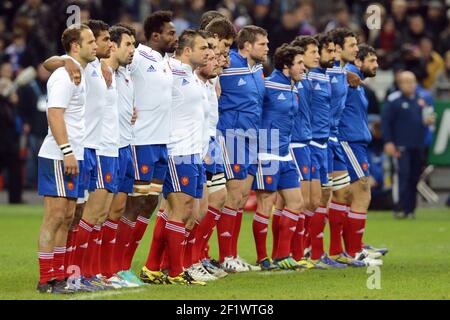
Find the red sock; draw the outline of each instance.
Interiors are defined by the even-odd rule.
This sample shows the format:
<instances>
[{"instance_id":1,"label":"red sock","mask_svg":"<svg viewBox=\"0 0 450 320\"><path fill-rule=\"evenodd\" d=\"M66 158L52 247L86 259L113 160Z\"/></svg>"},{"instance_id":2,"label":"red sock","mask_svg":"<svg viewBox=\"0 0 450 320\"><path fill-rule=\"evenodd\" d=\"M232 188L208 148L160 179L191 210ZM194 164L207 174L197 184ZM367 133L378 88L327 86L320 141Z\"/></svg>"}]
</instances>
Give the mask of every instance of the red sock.
<instances>
[{"instance_id":1,"label":"red sock","mask_svg":"<svg viewBox=\"0 0 450 320\"><path fill-rule=\"evenodd\" d=\"M53 263L54 253L52 252L48 253L42 252L38 252L40 280L39 279L40 284L44 284L49 281L52 280L53 276Z\"/></svg>"},{"instance_id":2,"label":"red sock","mask_svg":"<svg viewBox=\"0 0 450 320\"><path fill-rule=\"evenodd\" d=\"M291 243L292 237L295 232L299 217L299 214L291 211L285 208L282 213L279 223L279 229L277 253L276 259L277 258L281 259L289 256L291 251Z\"/></svg>"},{"instance_id":3,"label":"red sock","mask_svg":"<svg viewBox=\"0 0 450 320\"><path fill-rule=\"evenodd\" d=\"M324 253L323 239L324 235L324 231L326 223L327 212L327 208L323 206L319 206L316 211L310 222L310 227L311 247L312 245L311 252L311 259L316 260L320 258Z\"/></svg>"},{"instance_id":4,"label":"red sock","mask_svg":"<svg viewBox=\"0 0 450 320\"><path fill-rule=\"evenodd\" d=\"M342 238L344 222L346 214L346 205L335 202L336 201L331 201L329 205L328 214L329 219L330 237L330 245L329 252L330 256L338 255L344 252L342 245Z\"/></svg>"},{"instance_id":5,"label":"red sock","mask_svg":"<svg viewBox=\"0 0 450 320\"><path fill-rule=\"evenodd\" d=\"M170 263L168 249L168 245L166 241L163 250L162 258L160 268L158 269L163 270L164 270L168 271L170 268Z\"/></svg>"},{"instance_id":6,"label":"red sock","mask_svg":"<svg viewBox=\"0 0 450 320\"><path fill-rule=\"evenodd\" d=\"M175 277L183 272L183 244L185 241L185 227L184 223L168 221L165 227L165 239L167 243L167 249L169 261L169 277Z\"/></svg>"},{"instance_id":7,"label":"red sock","mask_svg":"<svg viewBox=\"0 0 450 320\"><path fill-rule=\"evenodd\" d=\"M53 278L57 280L64 280L65 276L65 268L64 263L66 251L66 247L54 247L53 256Z\"/></svg>"},{"instance_id":8,"label":"red sock","mask_svg":"<svg viewBox=\"0 0 450 320\"><path fill-rule=\"evenodd\" d=\"M135 253L140 241L142 238L145 232L148 225L149 219L142 216L139 216L136 221L136 223L127 249L124 256L124 270L129 270L131 266L131 263Z\"/></svg>"},{"instance_id":9,"label":"red sock","mask_svg":"<svg viewBox=\"0 0 450 320\"><path fill-rule=\"evenodd\" d=\"M117 231L118 227L118 224L112 220L108 219L103 223L102 229L102 242L100 250L100 268L99 272L108 278L113 275L112 267L113 257L113 253L115 248Z\"/></svg>"},{"instance_id":10,"label":"red sock","mask_svg":"<svg viewBox=\"0 0 450 320\"><path fill-rule=\"evenodd\" d=\"M304 254L304 245L305 223L305 215L300 213L299 217L294 235L292 236L291 245L291 252L293 257L296 261L300 261L303 258Z\"/></svg>"},{"instance_id":11,"label":"red sock","mask_svg":"<svg viewBox=\"0 0 450 320\"><path fill-rule=\"evenodd\" d=\"M350 240L349 233L350 235L349 228L349 220L348 215L350 208L348 205L346 208L346 212L344 217L343 228L343 238L345 247L345 251L348 253L350 249Z\"/></svg>"},{"instance_id":12,"label":"red sock","mask_svg":"<svg viewBox=\"0 0 450 320\"><path fill-rule=\"evenodd\" d=\"M196 241L193 246L193 252L192 250L193 260L197 262L202 259L202 251L204 248L207 241L212 233L215 226L216 226L217 222L220 218L220 211L210 206L209 206L207 212L205 216L198 225L196 233Z\"/></svg>"},{"instance_id":13,"label":"red sock","mask_svg":"<svg viewBox=\"0 0 450 320\"><path fill-rule=\"evenodd\" d=\"M211 258L209 254L209 251L210 247L208 243L207 242L203 250L202 255L202 259L206 259L211 260ZM208 241L210 237L211 237L212 233L211 231L211 234L209 236Z\"/></svg>"},{"instance_id":14,"label":"red sock","mask_svg":"<svg viewBox=\"0 0 450 320\"><path fill-rule=\"evenodd\" d=\"M234 229L234 221L236 220L237 210L232 209L227 207L222 208L222 213L218 221L217 226L217 231L219 246L219 258L220 262L223 262L225 257L232 256L231 246L232 244L232 237Z\"/></svg>"},{"instance_id":15,"label":"red sock","mask_svg":"<svg viewBox=\"0 0 450 320\"><path fill-rule=\"evenodd\" d=\"M243 208L240 208L237 212L236 217L234 222L234 226L232 235L231 244L231 252L232 256L236 258L238 255L238 248L237 250L238 245L238 241L242 222L243 212Z\"/></svg>"},{"instance_id":16,"label":"red sock","mask_svg":"<svg viewBox=\"0 0 450 320\"><path fill-rule=\"evenodd\" d=\"M122 216L119 221L115 240L116 239L113 251L111 270L113 274L123 270L124 262L124 256L127 248L127 244L129 243L133 228L135 223L131 221L126 217Z\"/></svg>"},{"instance_id":17,"label":"red sock","mask_svg":"<svg viewBox=\"0 0 450 320\"><path fill-rule=\"evenodd\" d=\"M361 245L365 227L366 219L367 214L365 213L350 211L348 214L349 234L350 250L348 250L348 254L353 257L362 249Z\"/></svg>"},{"instance_id":18,"label":"red sock","mask_svg":"<svg viewBox=\"0 0 450 320\"><path fill-rule=\"evenodd\" d=\"M163 255L165 245L164 234L165 226L168 219L167 215L164 210L160 210L157 216L153 234L150 248L147 260L145 265L149 270L154 271L159 271Z\"/></svg>"},{"instance_id":19,"label":"red sock","mask_svg":"<svg viewBox=\"0 0 450 320\"><path fill-rule=\"evenodd\" d=\"M196 233L198 226L197 222L196 224L195 222L193 229L191 230L186 229L186 233L187 235L186 240L186 244L184 253L183 264L185 269L187 269L193 265L195 263L199 261L193 261L193 256L192 252L194 243L195 245L196 239Z\"/></svg>"},{"instance_id":20,"label":"red sock","mask_svg":"<svg viewBox=\"0 0 450 320\"><path fill-rule=\"evenodd\" d=\"M314 215L314 212L307 210L304 211L305 217L305 228L304 243L305 249L311 247L310 227L311 223L311 219Z\"/></svg>"},{"instance_id":21,"label":"red sock","mask_svg":"<svg viewBox=\"0 0 450 320\"><path fill-rule=\"evenodd\" d=\"M269 216L266 216L258 212L256 212L253 218L252 228L255 241L257 256L257 260L258 262L262 260L268 256L267 253L266 243L268 228L269 220Z\"/></svg>"},{"instance_id":22,"label":"red sock","mask_svg":"<svg viewBox=\"0 0 450 320\"><path fill-rule=\"evenodd\" d=\"M76 238L78 231L78 226L74 226L76 227L71 228L68 233L68 238L66 247L66 251L64 264L66 271L66 277L69 277L70 275L67 271L72 264L73 264L73 260L74 254L76 248L75 246L76 242Z\"/></svg>"},{"instance_id":23,"label":"red sock","mask_svg":"<svg viewBox=\"0 0 450 320\"><path fill-rule=\"evenodd\" d=\"M278 209L275 209L273 213L272 220L272 259L274 259L277 255L278 242L279 228L279 222L282 214L282 210Z\"/></svg>"},{"instance_id":24,"label":"red sock","mask_svg":"<svg viewBox=\"0 0 450 320\"><path fill-rule=\"evenodd\" d=\"M88 223L82 219L79 221L79 226L75 244L75 250L73 258L73 265L78 266L82 276L84 271L82 270L84 257L88 247L90 235L92 231L93 226Z\"/></svg>"},{"instance_id":25,"label":"red sock","mask_svg":"<svg viewBox=\"0 0 450 320\"><path fill-rule=\"evenodd\" d=\"M95 265L95 261L98 256L97 253L100 234L100 226L96 225L95 224L89 238L88 246L85 253L82 264L82 275L89 278L95 275L95 271L94 269Z\"/></svg>"}]
</instances>

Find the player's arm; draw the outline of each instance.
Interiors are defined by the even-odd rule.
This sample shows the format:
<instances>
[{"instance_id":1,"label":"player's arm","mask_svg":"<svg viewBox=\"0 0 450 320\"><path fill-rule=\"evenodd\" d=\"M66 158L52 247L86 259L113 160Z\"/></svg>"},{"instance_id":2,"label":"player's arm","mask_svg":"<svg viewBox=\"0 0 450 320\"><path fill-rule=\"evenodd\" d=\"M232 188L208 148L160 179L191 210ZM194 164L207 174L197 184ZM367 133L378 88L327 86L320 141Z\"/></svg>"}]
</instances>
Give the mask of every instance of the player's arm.
<instances>
[{"instance_id":1,"label":"player's arm","mask_svg":"<svg viewBox=\"0 0 450 320\"><path fill-rule=\"evenodd\" d=\"M68 57L52 56L45 61L43 65L46 70L52 73L57 69L63 66L67 71L72 82L76 85L80 84L81 80L81 69L72 59Z\"/></svg>"},{"instance_id":2,"label":"player's arm","mask_svg":"<svg viewBox=\"0 0 450 320\"><path fill-rule=\"evenodd\" d=\"M362 84L362 81L359 76L355 73L348 70L346 72L347 77L347 81L350 86L350 87L355 88Z\"/></svg>"},{"instance_id":3,"label":"player's arm","mask_svg":"<svg viewBox=\"0 0 450 320\"><path fill-rule=\"evenodd\" d=\"M53 136L64 155L64 173L68 175L78 175L79 172L78 163L75 157L73 149L70 145L66 128L64 117L65 108L59 108L53 107L48 109L48 113L47 114L49 126Z\"/></svg>"},{"instance_id":4,"label":"player's arm","mask_svg":"<svg viewBox=\"0 0 450 320\"><path fill-rule=\"evenodd\" d=\"M101 61L101 70L106 83L107 87L110 87L112 83L112 73L109 68L105 60L103 58Z\"/></svg>"}]
</instances>

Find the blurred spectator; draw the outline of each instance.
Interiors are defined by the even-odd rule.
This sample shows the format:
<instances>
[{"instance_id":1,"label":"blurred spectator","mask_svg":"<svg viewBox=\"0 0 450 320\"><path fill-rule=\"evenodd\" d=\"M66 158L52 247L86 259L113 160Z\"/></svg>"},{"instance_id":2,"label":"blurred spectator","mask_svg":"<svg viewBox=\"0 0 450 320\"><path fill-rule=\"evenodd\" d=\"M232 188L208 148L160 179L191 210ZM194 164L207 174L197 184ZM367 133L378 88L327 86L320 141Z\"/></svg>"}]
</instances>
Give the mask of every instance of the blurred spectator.
<instances>
[{"instance_id":1,"label":"blurred spectator","mask_svg":"<svg viewBox=\"0 0 450 320\"><path fill-rule=\"evenodd\" d=\"M437 76L437 79L435 84L433 88L434 95L436 96L436 99L449 100L450 100L450 50L446 52L445 57L445 67L443 71Z\"/></svg>"},{"instance_id":2,"label":"blurred spectator","mask_svg":"<svg viewBox=\"0 0 450 320\"><path fill-rule=\"evenodd\" d=\"M398 33L396 29L394 19L391 17L387 17L384 21L380 32L377 39L375 41L374 46L377 50L378 61L381 69L387 69L391 67L393 63L396 56L395 53L395 44L398 40Z\"/></svg>"},{"instance_id":3,"label":"blurred spectator","mask_svg":"<svg viewBox=\"0 0 450 320\"><path fill-rule=\"evenodd\" d=\"M269 46L270 49L269 54L272 55L278 47L285 43L292 41L299 33L299 22L295 13L291 10L286 10L282 16L281 23L276 25L273 29L269 36L270 41Z\"/></svg>"},{"instance_id":4,"label":"blurred spectator","mask_svg":"<svg viewBox=\"0 0 450 320\"><path fill-rule=\"evenodd\" d=\"M47 91L46 84L50 75L42 65L41 63L37 69L37 78L33 80L28 84L19 88L17 92L19 100L18 103L18 110L23 122L24 134L26 134L28 139L28 153L26 167L26 172L27 172L25 184L28 187L35 187L37 180L37 155L40 147L47 133L46 107Z\"/></svg>"},{"instance_id":5,"label":"blurred spectator","mask_svg":"<svg viewBox=\"0 0 450 320\"><path fill-rule=\"evenodd\" d=\"M428 35L425 28L425 24L424 20L422 16L418 14L413 14L408 19L408 26L401 37L398 39L400 43L399 47L401 47L401 44L410 44L418 45L420 40L424 37Z\"/></svg>"},{"instance_id":6,"label":"blurred spectator","mask_svg":"<svg viewBox=\"0 0 450 320\"><path fill-rule=\"evenodd\" d=\"M12 42L5 50L5 54L7 55L12 66L13 71L15 72L21 69L21 60L25 52L26 48L26 41L25 34L20 30L16 30L14 33L13 37Z\"/></svg>"},{"instance_id":7,"label":"blurred spectator","mask_svg":"<svg viewBox=\"0 0 450 320\"><path fill-rule=\"evenodd\" d=\"M266 30L268 30L277 22L272 20L270 12L271 6L271 0L255 0L255 2L250 14L252 21L253 24L263 28Z\"/></svg>"},{"instance_id":8,"label":"blurred spectator","mask_svg":"<svg viewBox=\"0 0 450 320\"><path fill-rule=\"evenodd\" d=\"M191 0L187 1L187 3L188 8L185 12L185 16L184 14L185 19L189 22L190 26L190 28L197 28L199 27L199 23L202 15L205 11L205 1L203 0Z\"/></svg>"},{"instance_id":9,"label":"blurred spectator","mask_svg":"<svg viewBox=\"0 0 450 320\"><path fill-rule=\"evenodd\" d=\"M433 48L433 41L429 38L425 37L420 40L419 48L421 52L422 58L425 64L427 73L427 78L423 79L422 84L426 89L430 89L434 86L436 79L437 75L444 70L444 62L442 58Z\"/></svg>"},{"instance_id":10,"label":"blurred spectator","mask_svg":"<svg viewBox=\"0 0 450 320\"><path fill-rule=\"evenodd\" d=\"M312 1L306 0L302 0L304 1L300 1L295 11L297 18L299 22L299 35L315 35L317 32L317 28L313 25L314 19L314 7Z\"/></svg>"},{"instance_id":11,"label":"blurred spectator","mask_svg":"<svg viewBox=\"0 0 450 320\"><path fill-rule=\"evenodd\" d=\"M447 27L440 35L438 43L438 49L441 54L443 54L448 51L450 50L450 21L447 25ZM448 12L450 16L450 8L448 11Z\"/></svg>"},{"instance_id":12,"label":"blurred spectator","mask_svg":"<svg viewBox=\"0 0 450 320\"><path fill-rule=\"evenodd\" d=\"M408 27L407 16L408 5L406 0L393 0L391 6L391 13L395 24L395 28L398 32L403 33L407 28Z\"/></svg>"},{"instance_id":13,"label":"blurred spectator","mask_svg":"<svg viewBox=\"0 0 450 320\"><path fill-rule=\"evenodd\" d=\"M445 29L447 25L447 21L445 8L441 1L433 0L428 3L428 8L426 20L426 28L429 33L436 36L440 34Z\"/></svg>"},{"instance_id":14,"label":"blurred spectator","mask_svg":"<svg viewBox=\"0 0 450 320\"><path fill-rule=\"evenodd\" d=\"M348 8L346 4L344 3L339 3L334 9L331 13L333 18L328 23L326 26L324 31L327 32L334 29L339 28L348 28L354 31L356 31L360 29L358 25L351 21L351 16Z\"/></svg>"}]
</instances>

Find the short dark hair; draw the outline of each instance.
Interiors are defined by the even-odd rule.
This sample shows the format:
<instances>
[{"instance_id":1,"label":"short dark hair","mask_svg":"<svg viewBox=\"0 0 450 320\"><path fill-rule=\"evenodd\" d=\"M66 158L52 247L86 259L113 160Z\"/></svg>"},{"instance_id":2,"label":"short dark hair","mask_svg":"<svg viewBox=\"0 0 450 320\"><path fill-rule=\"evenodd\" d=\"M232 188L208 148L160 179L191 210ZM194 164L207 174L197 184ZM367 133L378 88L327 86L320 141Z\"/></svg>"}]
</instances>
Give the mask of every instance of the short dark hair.
<instances>
[{"instance_id":1,"label":"short dark hair","mask_svg":"<svg viewBox=\"0 0 450 320\"><path fill-rule=\"evenodd\" d=\"M319 44L317 40L314 37L310 36L297 36L290 44L293 46L302 48L305 52L307 50L307 46L312 44L318 46Z\"/></svg>"},{"instance_id":2,"label":"short dark hair","mask_svg":"<svg viewBox=\"0 0 450 320\"><path fill-rule=\"evenodd\" d=\"M127 29L131 32L133 37L136 38L136 29L130 25L125 23L118 23L114 26L117 26L122 27Z\"/></svg>"},{"instance_id":3,"label":"short dark hair","mask_svg":"<svg viewBox=\"0 0 450 320\"><path fill-rule=\"evenodd\" d=\"M109 30L109 26L104 21L98 20L94 20L92 19L87 22L87 26L91 29L93 33L95 38L97 38L100 34L103 31L107 31Z\"/></svg>"},{"instance_id":4,"label":"short dark hair","mask_svg":"<svg viewBox=\"0 0 450 320\"><path fill-rule=\"evenodd\" d=\"M233 25L227 18L223 18L219 17L214 19L208 23L204 29L205 30L212 33L213 34L217 34L220 40L227 39L231 39L229 38L235 39L237 34L235 29Z\"/></svg>"},{"instance_id":5,"label":"short dark hair","mask_svg":"<svg viewBox=\"0 0 450 320\"><path fill-rule=\"evenodd\" d=\"M71 48L71 44L76 41L80 46L82 41L81 36L81 32L84 30L88 30L90 29L87 25L83 24L80 25L73 25L65 29L63 33L62 32L61 42L63 47L67 54L68 53L69 53Z\"/></svg>"},{"instance_id":6,"label":"short dark hair","mask_svg":"<svg viewBox=\"0 0 450 320\"><path fill-rule=\"evenodd\" d=\"M316 41L317 39L319 52L320 54L323 48L328 46L331 43L333 43L333 39L329 33L322 33L315 35L314 39L315 37Z\"/></svg>"},{"instance_id":7,"label":"short dark hair","mask_svg":"<svg viewBox=\"0 0 450 320\"><path fill-rule=\"evenodd\" d=\"M158 33L162 33L164 26L165 23L170 23L172 20L173 15L171 11L156 11L148 16L145 20L144 25L144 31L145 37L147 41L151 38L151 36L154 32Z\"/></svg>"},{"instance_id":8,"label":"short dark hair","mask_svg":"<svg viewBox=\"0 0 450 320\"><path fill-rule=\"evenodd\" d=\"M123 34L126 34L130 36L130 37L133 36L132 32L127 28L120 26L114 25L116 26L111 27L109 30L111 41L116 43L118 47L120 47L122 39Z\"/></svg>"},{"instance_id":9,"label":"short dark hair","mask_svg":"<svg viewBox=\"0 0 450 320\"><path fill-rule=\"evenodd\" d=\"M200 36L201 37L205 39L206 35L202 30L186 29L180 34L178 41L178 46L175 53L178 55L182 54L182 53L186 47L194 48L194 42L196 37Z\"/></svg>"},{"instance_id":10,"label":"short dark hair","mask_svg":"<svg viewBox=\"0 0 450 320\"><path fill-rule=\"evenodd\" d=\"M293 64L295 57L300 54L304 54L304 50L303 49L299 47L295 47L289 44L285 43L283 45L276 49L273 58L274 67L279 70L283 69L285 65L289 67Z\"/></svg>"},{"instance_id":11,"label":"short dark hair","mask_svg":"<svg viewBox=\"0 0 450 320\"><path fill-rule=\"evenodd\" d=\"M358 46L358 48L359 50L357 54L357 59L364 61L365 58L370 55L375 55L376 57L376 51L373 47L366 44L362 44Z\"/></svg>"},{"instance_id":12,"label":"short dark hair","mask_svg":"<svg viewBox=\"0 0 450 320\"><path fill-rule=\"evenodd\" d=\"M343 48L345 43L345 39L349 37L355 37L356 39L356 34L352 31L350 29L344 28L338 28L330 32L331 35L333 39L333 42Z\"/></svg>"},{"instance_id":13,"label":"short dark hair","mask_svg":"<svg viewBox=\"0 0 450 320\"><path fill-rule=\"evenodd\" d=\"M244 26L239 32L237 36L237 43L238 49L243 49L246 42L248 42L252 44L254 44L257 38L257 35L266 36L268 35L267 31L264 29L260 27L253 25L247 25L249 26Z\"/></svg>"},{"instance_id":14,"label":"short dark hair","mask_svg":"<svg viewBox=\"0 0 450 320\"><path fill-rule=\"evenodd\" d=\"M200 20L200 25L199 29L201 30L205 30L207 25L213 20L217 18L224 18L226 19L225 15L224 15L218 11L214 10L211 10L204 13L203 14Z\"/></svg>"}]
</instances>

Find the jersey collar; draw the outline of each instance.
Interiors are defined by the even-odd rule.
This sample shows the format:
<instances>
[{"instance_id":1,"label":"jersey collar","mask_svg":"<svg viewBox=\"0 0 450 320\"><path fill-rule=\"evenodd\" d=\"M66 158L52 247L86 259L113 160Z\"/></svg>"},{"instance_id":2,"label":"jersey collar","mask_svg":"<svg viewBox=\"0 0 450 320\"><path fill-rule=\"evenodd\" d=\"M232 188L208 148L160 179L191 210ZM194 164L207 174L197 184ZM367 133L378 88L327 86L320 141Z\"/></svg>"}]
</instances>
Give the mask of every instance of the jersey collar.
<instances>
[{"instance_id":1,"label":"jersey collar","mask_svg":"<svg viewBox=\"0 0 450 320\"><path fill-rule=\"evenodd\" d=\"M284 75L280 70L276 69L275 68L271 75L272 79L273 79L280 83L285 84L291 85L291 77L289 76Z\"/></svg>"},{"instance_id":2,"label":"jersey collar","mask_svg":"<svg viewBox=\"0 0 450 320\"><path fill-rule=\"evenodd\" d=\"M137 48L138 49L140 49L152 54L153 57L159 61L162 61L164 57L157 51L152 49L152 48L148 46L141 43L140 43Z\"/></svg>"},{"instance_id":3,"label":"jersey collar","mask_svg":"<svg viewBox=\"0 0 450 320\"><path fill-rule=\"evenodd\" d=\"M346 69L347 70L348 70L355 73L359 76L361 80L363 80L365 79L364 75L358 67L352 63L347 63L345 67Z\"/></svg>"}]
</instances>

